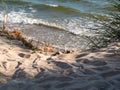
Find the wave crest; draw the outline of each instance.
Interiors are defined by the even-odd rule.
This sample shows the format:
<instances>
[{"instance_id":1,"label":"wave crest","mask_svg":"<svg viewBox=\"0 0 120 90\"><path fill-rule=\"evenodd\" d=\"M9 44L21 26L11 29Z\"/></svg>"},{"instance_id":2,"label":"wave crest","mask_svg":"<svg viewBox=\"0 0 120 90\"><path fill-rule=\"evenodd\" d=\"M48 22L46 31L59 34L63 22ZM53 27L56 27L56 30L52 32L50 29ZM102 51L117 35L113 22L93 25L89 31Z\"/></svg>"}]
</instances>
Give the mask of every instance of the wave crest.
<instances>
[{"instance_id":1,"label":"wave crest","mask_svg":"<svg viewBox=\"0 0 120 90\"><path fill-rule=\"evenodd\" d=\"M57 20L52 20L54 21L50 20L51 21L47 20L34 18L34 16L30 13L26 13L23 11L24 12L20 12L10 11L12 12L8 13L8 23L11 24L23 24L21 25L28 24L43 25L49 27L55 28L61 30L67 30L67 31L77 35L87 35L91 36L89 35L94 35L94 33L95 31L92 32L90 29L94 27L94 28L98 28L94 26L98 26L99 23L86 19L80 18L81 17L77 18L68 18ZM0 21L2 22L4 17L3 14L3 12L0 12Z\"/></svg>"}]
</instances>

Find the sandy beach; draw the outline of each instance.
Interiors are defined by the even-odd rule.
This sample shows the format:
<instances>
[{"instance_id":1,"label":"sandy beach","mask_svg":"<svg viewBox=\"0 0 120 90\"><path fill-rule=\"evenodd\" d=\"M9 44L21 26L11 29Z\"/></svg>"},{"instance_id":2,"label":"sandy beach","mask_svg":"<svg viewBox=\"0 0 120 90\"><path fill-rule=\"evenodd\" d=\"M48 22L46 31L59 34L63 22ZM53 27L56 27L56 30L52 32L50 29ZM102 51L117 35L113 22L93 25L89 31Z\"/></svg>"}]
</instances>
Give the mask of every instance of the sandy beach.
<instances>
[{"instance_id":1,"label":"sandy beach","mask_svg":"<svg viewBox=\"0 0 120 90\"><path fill-rule=\"evenodd\" d=\"M120 0L0 0L0 90L120 90Z\"/></svg>"},{"instance_id":2,"label":"sandy beach","mask_svg":"<svg viewBox=\"0 0 120 90\"><path fill-rule=\"evenodd\" d=\"M92 50L88 50L79 52L75 52L63 53L59 51L49 52L43 52L31 50L24 47L21 41L15 40L10 40L3 36L0 36L0 90L120 90L120 42L116 42L112 43L106 47L104 48Z\"/></svg>"}]
</instances>

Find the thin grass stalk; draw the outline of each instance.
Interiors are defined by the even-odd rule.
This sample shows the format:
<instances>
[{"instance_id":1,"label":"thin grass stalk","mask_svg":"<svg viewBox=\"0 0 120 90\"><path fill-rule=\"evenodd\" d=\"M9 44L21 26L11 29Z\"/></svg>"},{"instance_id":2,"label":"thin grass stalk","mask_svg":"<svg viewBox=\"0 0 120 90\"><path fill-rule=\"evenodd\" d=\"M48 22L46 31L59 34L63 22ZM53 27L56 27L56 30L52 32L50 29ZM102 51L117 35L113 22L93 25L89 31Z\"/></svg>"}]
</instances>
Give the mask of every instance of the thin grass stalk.
<instances>
[{"instance_id":1,"label":"thin grass stalk","mask_svg":"<svg viewBox=\"0 0 120 90\"><path fill-rule=\"evenodd\" d=\"M6 30L8 26L8 15L7 11L8 13L8 8L6 2L5 4L4 0L2 0L3 8L4 12L3 13L3 19L2 30Z\"/></svg>"}]
</instances>

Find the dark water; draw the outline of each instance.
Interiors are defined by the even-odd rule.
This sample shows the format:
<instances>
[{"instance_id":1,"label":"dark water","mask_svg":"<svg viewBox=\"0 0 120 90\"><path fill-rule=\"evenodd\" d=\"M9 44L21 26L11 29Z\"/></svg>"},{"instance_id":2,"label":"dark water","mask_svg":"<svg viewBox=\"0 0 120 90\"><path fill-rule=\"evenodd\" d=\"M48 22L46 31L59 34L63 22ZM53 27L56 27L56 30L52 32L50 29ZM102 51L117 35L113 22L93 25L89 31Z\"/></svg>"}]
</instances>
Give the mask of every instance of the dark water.
<instances>
[{"instance_id":1,"label":"dark water","mask_svg":"<svg viewBox=\"0 0 120 90\"><path fill-rule=\"evenodd\" d=\"M3 20L4 15L6 12L8 16L8 20L9 26L10 28L17 27L17 28L20 27L27 36L32 37L39 40L47 42L66 48L88 48L89 46L90 41L86 40L80 36L86 35L87 36L96 36L96 32L98 32L96 29L99 27L101 27L100 23L103 19L104 20L111 18L111 13L119 13L115 8L113 5L113 1L115 0L0 0L0 22L4 21Z\"/></svg>"}]
</instances>

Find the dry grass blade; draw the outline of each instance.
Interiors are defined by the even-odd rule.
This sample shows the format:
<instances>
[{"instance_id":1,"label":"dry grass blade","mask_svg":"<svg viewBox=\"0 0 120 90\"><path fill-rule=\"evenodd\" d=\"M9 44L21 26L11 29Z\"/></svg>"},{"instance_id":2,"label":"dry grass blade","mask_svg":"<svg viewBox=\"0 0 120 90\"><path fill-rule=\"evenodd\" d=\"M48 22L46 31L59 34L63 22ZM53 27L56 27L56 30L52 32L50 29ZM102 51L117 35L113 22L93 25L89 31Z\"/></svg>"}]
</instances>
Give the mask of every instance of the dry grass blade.
<instances>
[{"instance_id":1,"label":"dry grass blade","mask_svg":"<svg viewBox=\"0 0 120 90\"><path fill-rule=\"evenodd\" d=\"M33 50L38 50L46 52L52 52L56 50L52 47L52 46L48 44L40 45L41 46L38 45L36 46L32 44L32 41L34 40L29 40L24 37L20 31L21 30L15 29L10 31L4 30L0 30L0 35L5 36L10 39L13 39L21 41L25 46Z\"/></svg>"}]
</instances>

